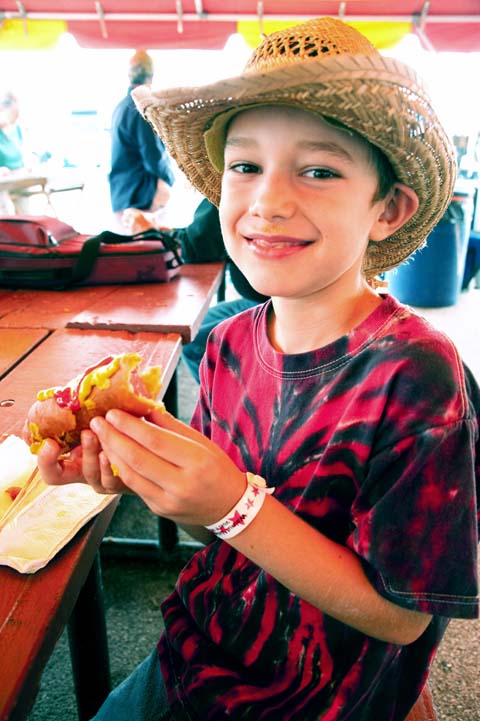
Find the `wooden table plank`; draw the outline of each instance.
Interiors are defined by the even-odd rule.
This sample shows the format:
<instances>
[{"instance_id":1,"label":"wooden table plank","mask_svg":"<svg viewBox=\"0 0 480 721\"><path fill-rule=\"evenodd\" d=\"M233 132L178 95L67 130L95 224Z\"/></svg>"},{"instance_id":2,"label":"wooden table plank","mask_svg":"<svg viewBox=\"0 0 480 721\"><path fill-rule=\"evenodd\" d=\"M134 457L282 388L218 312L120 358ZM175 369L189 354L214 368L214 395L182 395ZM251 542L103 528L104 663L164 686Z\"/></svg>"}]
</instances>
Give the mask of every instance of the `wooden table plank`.
<instances>
[{"instance_id":1,"label":"wooden table plank","mask_svg":"<svg viewBox=\"0 0 480 721\"><path fill-rule=\"evenodd\" d=\"M65 327L68 321L82 311L101 302L101 300L114 292L116 286L93 286L62 291L44 290L10 290L0 294L0 327L15 328L45 328L53 330Z\"/></svg>"},{"instance_id":2,"label":"wooden table plank","mask_svg":"<svg viewBox=\"0 0 480 721\"><path fill-rule=\"evenodd\" d=\"M69 320L67 324L69 328L118 330L167 332L180 333L184 343L190 342L196 335L213 297L222 282L224 270L224 263L208 263L206 264L187 264L183 265L178 276L169 282L149 285L117 287L113 293L94 304L90 304L88 308Z\"/></svg>"},{"instance_id":3,"label":"wooden table plank","mask_svg":"<svg viewBox=\"0 0 480 721\"><path fill-rule=\"evenodd\" d=\"M35 701L42 672L47 661L71 614L80 591L93 563L102 538L110 522L118 501L114 499L105 510L91 521L75 537L46 567L35 574L21 574L7 567L0 567L0 721L23 721Z\"/></svg>"},{"instance_id":4,"label":"wooden table plank","mask_svg":"<svg viewBox=\"0 0 480 721\"><path fill-rule=\"evenodd\" d=\"M0 378L4 376L10 369L20 361L37 345L48 336L48 331L40 329L22 329L20 333L18 329L0 328Z\"/></svg>"},{"instance_id":5,"label":"wooden table plank","mask_svg":"<svg viewBox=\"0 0 480 721\"><path fill-rule=\"evenodd\" d=\"M34 401L38 390L56 385L62 385L107 355L125 352L139 352L142 356L144 366L159 365L163 367L163 395L175 371L181 352L181 340L178 334L130 333L126 331L85 331L64 329L57 331L51 335L0 382L0 434L9 433L20 435L27 412ZM2 400L14 401L10 405L2 406Z\"/></svg>"}]
</instances>

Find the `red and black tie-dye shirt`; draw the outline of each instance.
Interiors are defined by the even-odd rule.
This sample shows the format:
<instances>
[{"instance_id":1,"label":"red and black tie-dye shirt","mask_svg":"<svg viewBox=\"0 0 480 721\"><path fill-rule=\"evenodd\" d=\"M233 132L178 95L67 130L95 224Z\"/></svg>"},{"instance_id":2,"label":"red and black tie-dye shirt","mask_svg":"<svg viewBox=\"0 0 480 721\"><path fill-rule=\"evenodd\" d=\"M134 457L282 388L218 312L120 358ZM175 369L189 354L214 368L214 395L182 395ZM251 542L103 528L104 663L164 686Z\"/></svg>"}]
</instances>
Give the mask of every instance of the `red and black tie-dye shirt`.
<instances>
[{"instance_id":1,"label":"red and black tie-dye shirt","mask_svg":"<svg viewBox=\"0 0 480 721\"><path fill-rule=\"evenodd\" d=\"M165 632L159 643L160 661L175 719L258 721L399 721L404 719L423 686L430 663L450 617L471 618L478 614L477 561L478 519L477 515L479 390L450 341L388 295L380 306L347 336L319 350L295 355L278 354L268 342L265 323L271 304L261 305L221 324L212 334L202 369L202 388L193 424L225 450L241 468L264 476L280 501L325 535L348 546L361 558L369 578L379 593L398 605L435 615L418 641L404 647L381 642L331 618L298 597L223 541L217 540L196 554L181 573L175 590L163 605Z\"/></svg>"}]
</instances>

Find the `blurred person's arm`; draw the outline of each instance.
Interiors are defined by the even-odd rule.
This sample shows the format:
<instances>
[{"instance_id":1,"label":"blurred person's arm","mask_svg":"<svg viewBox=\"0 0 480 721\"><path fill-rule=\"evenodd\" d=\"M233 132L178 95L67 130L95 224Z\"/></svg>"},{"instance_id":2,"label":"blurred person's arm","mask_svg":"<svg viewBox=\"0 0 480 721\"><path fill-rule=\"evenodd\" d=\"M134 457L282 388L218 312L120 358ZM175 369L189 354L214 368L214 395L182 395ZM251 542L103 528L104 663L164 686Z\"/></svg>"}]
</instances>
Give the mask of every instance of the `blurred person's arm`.
<instances>
[{"instance_id":1,"label":"blurred person's arm","mask_svg":"<svg viewBox=\"0 0 480 721\"><path fill-rule=\"evenodd\" d=\"M213 262L225 260L227 256L222 236L217 208L204 198L196 210L192 221L187 227L171 229L161 225L159 218L155 212L147 212L131 208L124 211L121 222L130 233L140 232L152 227L174 233L177 240L181 243L182 251L182 257L185 262L194 263Z\"/></svg>"},{"instance_id":2,"label":"blurred person's arm","mask_svg":"<svg viewBox=\"0 0 480 721\"><path fill-rule=\"evenodd\" d=\"M172 229L160 224L157 213L144 211L134 208L127 208L122 215L122 223L126 230L128 230L130 234L134 234L140 232L153 228L158 230L171 231Z\"/></svg>"}]
</instances>

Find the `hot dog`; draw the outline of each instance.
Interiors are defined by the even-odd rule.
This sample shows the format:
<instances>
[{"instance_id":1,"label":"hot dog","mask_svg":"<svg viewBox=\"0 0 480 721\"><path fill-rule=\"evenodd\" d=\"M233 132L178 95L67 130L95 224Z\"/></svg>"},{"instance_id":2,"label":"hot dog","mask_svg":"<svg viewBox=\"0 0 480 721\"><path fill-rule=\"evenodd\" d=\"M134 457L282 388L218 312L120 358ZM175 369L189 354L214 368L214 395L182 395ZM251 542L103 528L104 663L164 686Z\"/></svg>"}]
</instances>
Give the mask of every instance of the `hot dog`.
<instances>
[{"instance_id":1,"label":"hot dog","mask_svg":"<svg viewBox=\"0 0 480 721\"><path fill-rule=\"evenodd\" d=\"M139 372L138 367L142 359L138 353L126 353L107 357L86 370L63 387L55 387L39 391L36 402L32 405L27 415L23 433L24 440L29 444L32 453L37 453L46 438L55 438L65 453L80 443L80 432L89 426L90 420L96 416L104 416L109 409L116 408L126 411L136 416L141 417L155 410L164 409L163 403L156 401L161 387L161 368L156 365Z\"/></svg>"}]
</instances>

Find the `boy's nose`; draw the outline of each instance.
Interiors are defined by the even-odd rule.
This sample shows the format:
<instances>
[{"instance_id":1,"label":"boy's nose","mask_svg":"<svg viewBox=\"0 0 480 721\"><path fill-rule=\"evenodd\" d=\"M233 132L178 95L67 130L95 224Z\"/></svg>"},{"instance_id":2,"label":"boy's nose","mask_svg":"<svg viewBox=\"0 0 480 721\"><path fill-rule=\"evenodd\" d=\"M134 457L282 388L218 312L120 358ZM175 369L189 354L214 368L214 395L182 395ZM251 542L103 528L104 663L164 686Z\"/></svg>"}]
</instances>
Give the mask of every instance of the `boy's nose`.
<instances>
[{"instance_id":1,"label":"boy's nose","mask_svg":"<svg viewBox=\"0 0 480 721\"><path fill-rule=\"evenodd\" d=\"M250 206L250 214L258 216L270 220L281 217L286 218L291 217L295 210L295 203L292 190L289 185L288 181L285 177L278 175L272 177L265 174L255 190L255 194L252 202Z\"/></svg>"}]
</instances>

